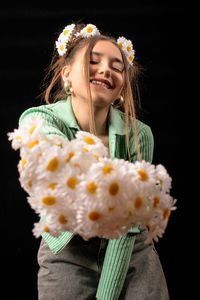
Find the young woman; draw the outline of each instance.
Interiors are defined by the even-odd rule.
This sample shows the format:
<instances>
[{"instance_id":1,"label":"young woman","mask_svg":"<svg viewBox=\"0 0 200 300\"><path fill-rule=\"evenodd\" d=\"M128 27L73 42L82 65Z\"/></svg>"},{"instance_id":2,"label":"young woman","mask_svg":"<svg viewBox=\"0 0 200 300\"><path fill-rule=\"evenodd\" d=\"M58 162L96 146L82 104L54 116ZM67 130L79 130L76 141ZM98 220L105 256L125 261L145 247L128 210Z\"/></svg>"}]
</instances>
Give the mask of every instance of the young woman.
<instances>
[{"instance_id":1,"label":"young woman","mask_svg":"<svg viewBox=\"0 0 200 300\"><path fill-rule=\"evenodd\" d=\"M151 130L148 126L136 119L133 98L137 99L137 83L138 67L134 59L134 51L131 42L122 37L117 40L111 37L102 35L94 25L72 24L65 27L56 44L56 51L53 57L49 73L51 79L44 96L47 104L29 109L23 113L20 119L20 124L24 123L29 117L38 115L46 121L44 130L47 134L60 135L70 140L74 138L77 130L89 131L98 136L109 149L110 157L134 161L143 159L151 162L153 154L153 139ZM90 299L112 300L116 299L137 300L164 300L169 299L165 278L156 252L152 243L148 245L144 244L148 230L135 225L122 238L110 240L95 238L85 241L79 236L69 232L64 232L57 238L53 237L48 233L44 231L38 255L38 260L40 268L38 275L39 300ZM115 108L117 102L121 109Z\"/></svg>"}]
</instances>

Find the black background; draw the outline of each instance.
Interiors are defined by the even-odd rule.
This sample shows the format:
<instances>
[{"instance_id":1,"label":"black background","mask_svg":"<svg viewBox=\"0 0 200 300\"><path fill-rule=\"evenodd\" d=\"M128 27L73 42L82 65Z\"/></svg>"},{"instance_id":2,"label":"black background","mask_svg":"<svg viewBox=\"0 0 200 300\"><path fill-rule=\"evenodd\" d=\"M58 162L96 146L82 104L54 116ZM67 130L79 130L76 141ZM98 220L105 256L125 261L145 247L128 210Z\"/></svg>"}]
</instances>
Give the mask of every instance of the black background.
<instances>
[{"instance_id":1,"label":"black background","mask_svg":"<svg viewBox=\"0 0 200 300\"><path fill-rule=\"evenodd\" d=\"M40 105L41 101L36 98L40 91L41 82L44 76L44 70L49 64L54 43L64 26L80 20L86 23L93 23L103 32L107 32L117 37L122 35L133 41L137 59L145 69L141 90L142 104L141 120L151 126L155 141L154 164L161 163L166 167L173 180L172 196L178 200L177 204L178 208L171 216L165 235L156 245L167 281L171 300L180 299L185 291L186 266L185 259L186 230L187 224L183 213L187 198L187 172L189 156L188 143L188 120L190 101L188 91L191 84L191 79L189 69L190 61L189 48L192 43L192 36L190 27L192 7L187 3L175 1L126 1L113 3L108 7L108 2L78 3L56 1L48 3L42 2L36 5L22 2L11 3L7 1L2 7L0 13L1 61L0 59L1 101L1 165L3 169L1 180L1 259L2 269L1 283L7 299L37 299L37 250L40 242L32 236L32 225L38 219L26 201L26 193L21 189L18 179L17 165L19 156L18 152L13 151L7 139L6 133L18 127L18 119L22 112L29 107Z\"/></svg>"}]
</instances>

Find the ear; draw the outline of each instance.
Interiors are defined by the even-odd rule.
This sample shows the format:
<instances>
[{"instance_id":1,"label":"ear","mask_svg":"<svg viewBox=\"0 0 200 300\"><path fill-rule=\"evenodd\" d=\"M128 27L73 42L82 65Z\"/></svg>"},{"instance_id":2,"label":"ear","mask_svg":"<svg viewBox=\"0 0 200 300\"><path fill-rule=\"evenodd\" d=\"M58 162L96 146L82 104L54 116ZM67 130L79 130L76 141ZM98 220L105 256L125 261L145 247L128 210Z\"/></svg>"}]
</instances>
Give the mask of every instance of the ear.
<instances>
[{"instance_id":1,"label":"ear","mask_svg":"<svg viewBox=\"0 0 200 300\"><path fill-rule=\"evenodd\" d=\"M70 73L70 69L69 65L65 65L62 70L61 73L62 78L64 82L68 80L69 78Z\"/></svg>"}]
</instances>

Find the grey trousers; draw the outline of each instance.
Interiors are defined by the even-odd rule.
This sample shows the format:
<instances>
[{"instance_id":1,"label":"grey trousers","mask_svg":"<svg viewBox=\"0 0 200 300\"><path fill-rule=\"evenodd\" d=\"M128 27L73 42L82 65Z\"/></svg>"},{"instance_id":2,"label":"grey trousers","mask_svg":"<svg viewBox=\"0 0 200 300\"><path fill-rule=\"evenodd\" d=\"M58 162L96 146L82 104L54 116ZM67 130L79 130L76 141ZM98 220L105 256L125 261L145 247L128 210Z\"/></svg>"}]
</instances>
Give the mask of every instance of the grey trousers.
<instances>
[{"instance_id":1,"label":"grey trousers","mask_svg":"<svg viewBox=\"0 0 200 300\"><path fill-rule=\"evenodd\" d=\"M63 250L56 255L52 254L47 244L42 239L38 255L38 261L40 268L38 274L38 300L89 300L96 299L95 297L100 277L107 245L107 240L104 239L94 238L86 242L79 236L75 236ZM169 300L168 291L163 271L159 259L158 255L155 250L153 244L145 245L144 241L146 237L146 230L142 230L137 236L134 247L129 267L125 281L119 300Z\"/></svg>"}]
</instances>

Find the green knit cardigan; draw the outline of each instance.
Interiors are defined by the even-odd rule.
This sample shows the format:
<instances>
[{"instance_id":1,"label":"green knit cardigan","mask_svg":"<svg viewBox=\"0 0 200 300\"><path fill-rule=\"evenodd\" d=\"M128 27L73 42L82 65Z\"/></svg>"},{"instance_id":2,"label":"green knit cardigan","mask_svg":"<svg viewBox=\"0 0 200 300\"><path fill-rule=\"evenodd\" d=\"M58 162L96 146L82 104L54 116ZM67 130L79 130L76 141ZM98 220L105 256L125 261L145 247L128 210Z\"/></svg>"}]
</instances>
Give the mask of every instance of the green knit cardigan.
<instances>
[{"instance_id":1,"label":"green knit cardigan","mask_svg":"<svg viewBox=\"0 0 200 300\"><path fill-rule=\"evenodd\" d=\"M135 225L122 237L118 239L109 240L105 256L102 270L97 290L96 297L102 300L117 300L121 292L125 280L129 265L131 256L133 249L136 236L140 231L137 225ZM71 101L70 97L66 100L59 101L53 104L39 106L28 109L22 114L19 121L19 126L26 122L29 117L39 116L45 120L46 124L43 128L46 134L59 135L69 140L74 139L77 131L80 130L72 110ZM117 158L128 159L128 154L126 144L126 135L125 116L123 112L111 106L109 114L108 126L109 132L109 144L110 156L112 159ZM137 129L142 159L147 161L152 162L153 150L153 136L150 127L138 120L137 121ZM45 232L42 236L49 246L52 252L55 254L61 251L69 242L73 238L74 234L70 232L64 232L57 238ZM137 160L136 148L131 126L129 127L129 133L131 161L134 162Z\"/></svg>"}]
</instances>

